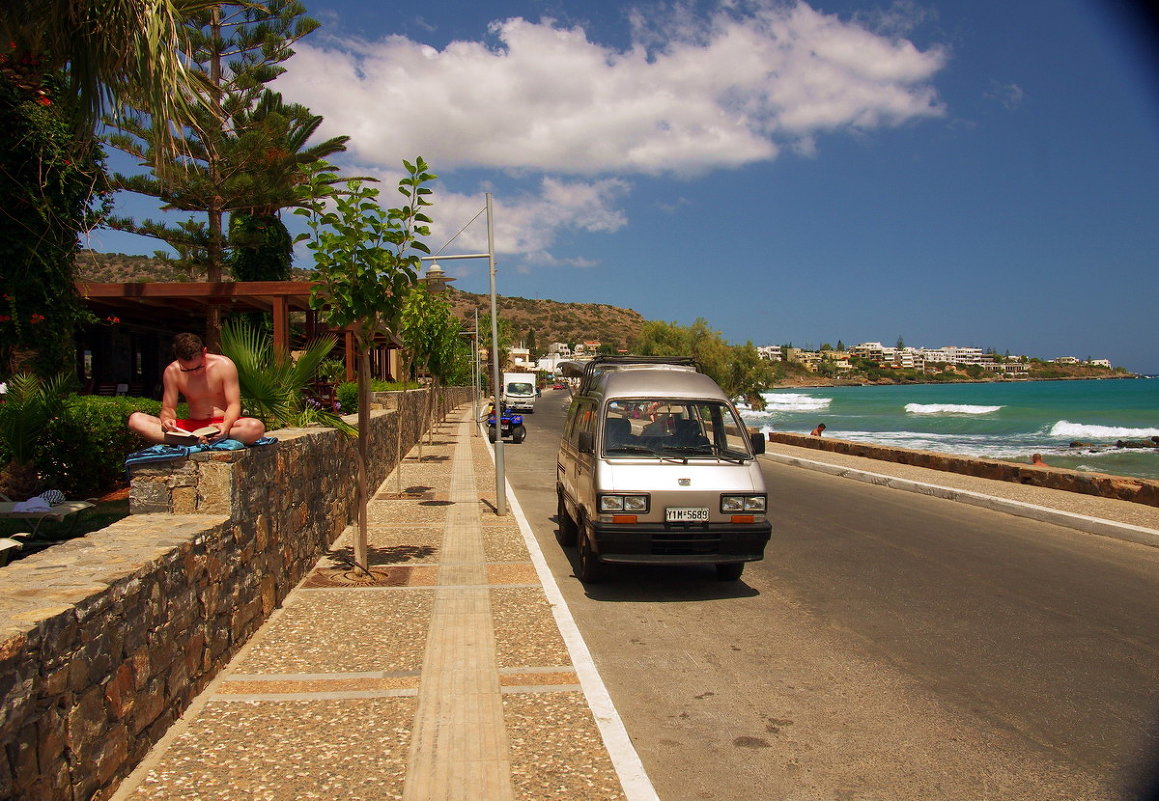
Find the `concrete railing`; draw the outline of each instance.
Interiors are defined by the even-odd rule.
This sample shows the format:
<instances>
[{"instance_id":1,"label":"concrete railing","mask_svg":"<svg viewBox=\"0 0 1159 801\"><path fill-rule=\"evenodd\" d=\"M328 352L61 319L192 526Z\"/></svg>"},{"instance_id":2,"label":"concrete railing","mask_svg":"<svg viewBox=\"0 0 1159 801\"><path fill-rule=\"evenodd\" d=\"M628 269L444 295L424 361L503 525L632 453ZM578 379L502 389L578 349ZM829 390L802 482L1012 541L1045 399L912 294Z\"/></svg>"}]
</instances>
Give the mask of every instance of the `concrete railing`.
<instances>
[{"instance_id":1,"label":"concrete railing","mask_svg":"<svg viewBox=\"0 0 1159 801\"><path fill-rule=\"evenodd\" d=\"M882 446L854 441L781 432L768 432L768 441L777 443L881 460L973 476L1123 500L1153 506L1159 506L1159 481L1135 478L994 460L952 456L933 452Z\"/></svg>"},{"instance_id":2,"label":"concrete railing","mask_svg":"<svg viewBox=\"0 0 1159 801\"><path fill-rule=\"evenodd\" d=\"M80 800L107 797L300 580L357 513L356 441L327 428L275 430L276 444L232 452L204 452L179 460L134 468L130 493L131 516L105 529L33 554L0 570L0 798ZM369 487L376 488L419 438L426 391L377 394L380 410L371 412ZM471 402L470 388L445 388L444 408Z\"/></svg>"}]
</instances>

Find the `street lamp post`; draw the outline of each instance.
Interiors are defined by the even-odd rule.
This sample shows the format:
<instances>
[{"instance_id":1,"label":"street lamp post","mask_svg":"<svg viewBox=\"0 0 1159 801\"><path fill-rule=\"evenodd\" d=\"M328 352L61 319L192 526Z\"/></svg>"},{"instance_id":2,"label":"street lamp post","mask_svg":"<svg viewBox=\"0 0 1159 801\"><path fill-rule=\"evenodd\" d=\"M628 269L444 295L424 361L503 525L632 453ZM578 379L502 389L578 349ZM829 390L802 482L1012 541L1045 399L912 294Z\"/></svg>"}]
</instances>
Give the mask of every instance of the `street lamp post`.
<instances>
[{"instance_id":1,"label":"street lamp post","mask_svg":"<svg viewBox=\"0 0 1159 801\"><path fill-rule=\"evenodd\" d=\"M488 249L486 253L478 254L463 254L421 257L422 261L432 262L426 277L422 280L432 286L433 291L440 291L446 284L455 279L446 276L437 264L437 260L481 258L488 258L490 284L492 377L493 401L496 414L495 462L496 466L496 512L498 516L505 516L507 512L505 485L505 470L501 430L499 392L500 380L498 358L497 311L495 276L494 241L492 215L492 194L485 192L486 206ZM476 332L478 332L477 317L476 311ZM476 422L479 417L476 405Z\"/></svg>"}]
</instances>

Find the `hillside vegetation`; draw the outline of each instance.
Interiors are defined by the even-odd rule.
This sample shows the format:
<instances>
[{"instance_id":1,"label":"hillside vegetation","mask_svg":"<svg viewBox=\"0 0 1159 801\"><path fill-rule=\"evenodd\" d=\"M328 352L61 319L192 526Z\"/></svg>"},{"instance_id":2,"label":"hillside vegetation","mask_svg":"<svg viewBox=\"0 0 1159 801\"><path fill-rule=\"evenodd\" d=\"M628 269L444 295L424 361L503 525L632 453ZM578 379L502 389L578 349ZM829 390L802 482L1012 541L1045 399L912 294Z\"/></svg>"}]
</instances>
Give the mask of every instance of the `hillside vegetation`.
<instances>
[{"instance_id":1,"label":"hillside vegetation","mask_svg":"<svg viewBox=\"0 0 1159 801\"><path fill-rule=\"evenodd\" d=\"M596 340L614 351L627 348L630 342L638 338L645 320L638 312L605 304L568 303L551 300L497 296L498 317L510 323L516 344L523 342L542 354L554 341L573 345L580 342ZM447 294L451 301L454 314L464 320L473 323L475 309L481 318L490 312L490 300L488 296L469 293L448 288Z\"/></svg>"},{"instance_id":2,"label":"hillside vegetation","mask_svg":"<svg viewBox=\"0 0 1159 801\"><path fill-rule=\"evenodd\" d=\"M597 340L613 349L626 348L629 342L639 336L644 320L637 312L604 304L568 303L554 301L498 296L499 317L510 323L516 344L525 343L541 353L553 342L562 342L571 345L584 341ZM163 261L152 257L120 254L104 254L85 250L78 255L78 280L115 283L160 282L190 281ZM473 326L474 311L478 310L480 318L490 312L490 301L488 295L477 295L448 287L447 294L455 315ZM310 281L309 272L295 269L293 280Z\"/></svg>"}]
</instances>

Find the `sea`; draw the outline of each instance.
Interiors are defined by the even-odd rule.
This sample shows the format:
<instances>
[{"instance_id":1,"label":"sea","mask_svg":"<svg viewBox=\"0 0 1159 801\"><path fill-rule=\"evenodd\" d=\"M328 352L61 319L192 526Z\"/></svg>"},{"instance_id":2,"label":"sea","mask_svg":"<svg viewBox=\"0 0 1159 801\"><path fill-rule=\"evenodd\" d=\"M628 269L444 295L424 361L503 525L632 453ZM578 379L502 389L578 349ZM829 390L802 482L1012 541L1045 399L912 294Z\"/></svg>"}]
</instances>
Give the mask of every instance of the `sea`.
<instances>
[{"instance_id":1,"label":"sea","mask_svg":"<svg viewBox=\"0 0 1159 801\"><path fill-rule=\"evenodd\" d=\"M1159 376L1133 379L1074 380L830 387L781 389L763 393L767 406L763 412L741 407L742 415L749 425L764 430L809 434L820 422L826 425L824 436L872 443L887 446L1028 463L1035 452L1050 466L1159 480L1159 447L1139 448L1116 447L1116 441L1148 441L1159 434Z\"/></svg>"}]
</instances>

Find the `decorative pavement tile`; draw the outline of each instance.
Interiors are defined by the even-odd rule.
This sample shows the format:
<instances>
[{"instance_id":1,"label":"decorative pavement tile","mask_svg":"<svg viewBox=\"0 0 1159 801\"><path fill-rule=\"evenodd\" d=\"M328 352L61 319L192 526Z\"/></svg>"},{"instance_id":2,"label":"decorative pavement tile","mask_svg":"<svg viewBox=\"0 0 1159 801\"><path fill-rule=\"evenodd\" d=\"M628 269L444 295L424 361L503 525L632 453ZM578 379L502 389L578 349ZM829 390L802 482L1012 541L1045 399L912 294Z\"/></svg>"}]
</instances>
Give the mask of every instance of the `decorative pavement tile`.
<instances>
[{"instance_id":1,"label":"decorative pavement tile","mask_svg":"<svg viewBox=\"0 0 1159 801\"><path fill-rule=\"evenodd\" d=\"M219 695L234 695L320 693L413 690L418 690L419 675L369 678L331 678L250 680L226 680L215 689ZM508 678L531 679L537 678L536 674L522 674ZM557 682L564 685L566 674L549 674L561 679ZM520 684L530 685L533 681L521 681ZM571 683L575 683L575 677L573 673ZM551 683L545 679L542 684Z\"/></svg>"},{"instance_id":2,"label":"decorative pavement tile","mask_svg":"<svg viewBox=\"0 0 1159 801\"><path fill-rule=\"evenodd\" d=\"M490 595L499 668L514 668L538 666L554 666L570 664L570 657L557 627L549 603L540 587L492 587Z\"/></svg>"},{"instance_id":3,"label":"decorative pavement tile","mask_svg":"<svg viewBox=\"0 0 1159 801\"><path fill-rule=\"evenodd\" d=\"M417 702L414 698L382 698L263 702L209 702L129 797L130 801L199 801L213 799L291 799L309 801L402 799L412 721Z\"/></svg>"},{"instance_id":4,"label":"decorative pavement tile","mask_svg":"<svg viewBox=\"0 0 1159 801\"><path fill-rule=\"evenodd\" d=\"M531 694L505 694L503 698L506 727L508 731L512 774L517 799L521 801L616 801L624 798L615 771L583 695L579 692Z\"/></svg>"},{"instance_id":5,"label":"decorative pavement tile","mask_svg":"<svg viewBox=\"0 0 1159 801\"><path fill-rule=\"evenodd\" d=\"M513 533L509 528L483 527L484 549L487 561L492 562L521 561L529 561L530 557L521 534L517 531Z\"/></svg>"},{"instance_id":6,"label":"decorative pavement tile","mask_svg":"<svg viewBox=\"0 0 1159 801\"><path fill-rule=\"evenodd\" d=\"M533 585L538 588L540 586L538 576L533 566L529 563L520 563L488 564L486 568L488 583L492 585Z\"/></svg>"},{"instance_id":7,"label":"decorative pavement tile","mask_svg":"<svg viewBox=\"0 0 1159 801\"><path fill-rule=\"evenodd\" d=\"M264 626L246 651L231 667L232 672L247 674L345 673L378 671L395 672L421 669L433 601L432 590L386 590L328 589L299 592L292 603Z\"/></svg>"}]
</instances>

